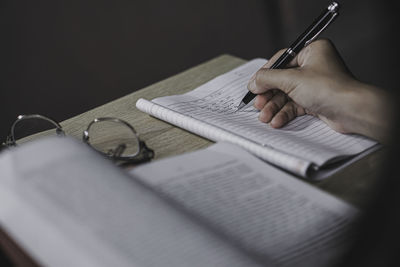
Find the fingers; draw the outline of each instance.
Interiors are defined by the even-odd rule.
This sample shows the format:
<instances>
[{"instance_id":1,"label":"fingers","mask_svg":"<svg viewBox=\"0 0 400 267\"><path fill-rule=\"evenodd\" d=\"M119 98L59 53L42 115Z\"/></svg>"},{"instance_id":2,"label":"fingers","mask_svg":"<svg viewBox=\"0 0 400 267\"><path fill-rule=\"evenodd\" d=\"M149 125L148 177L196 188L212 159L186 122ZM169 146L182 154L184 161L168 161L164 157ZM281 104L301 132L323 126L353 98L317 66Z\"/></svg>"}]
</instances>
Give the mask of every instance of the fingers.
<instances>
[{"instance_id":1,"label":"fingers","mask_svg":"<svg viewBox=\"0 0 400 267\"><path fill-rule=\"evenodd\" d=\"M270 122L274 115L278 113L281 108L286 104L288 100L286 94L280 91L278 91L262 108L259 115L259 120L266 123ZM264 99L260 100L261 101Z\"/></svg>"},{"instance_id":2,"label":"fingers","mask_svg":"<svg viewBox=\"0 0 400 267\"><path fill-rule=\"evenodd\" d=\"M278 59L287 49L285 48L280 50L271 57L268 61L262 68L270 68ZM292 67L297 67L298 65L296 60L294 59L287 64L289 65L284 66L285 68Z\"/></svg>"},{"instance_id":3,"label":"fingers","mask_svg":"<svg viewBox=\"0 0 400 267\"><path fill-rule=\"evenodd\" d=\"M270 68L273 64L286 50L287 49L282 49L280 50L272 56L262 68Z\"/></svg>"},{"instance_id":4,"label":"fingers","mask_svg":"<svg viewBox=\"0 0 400 267\"><path fill-rule=\"evenodd\" d=\"M347 67L334 45L330 40L326 39L320 39L313 42L305 48L301 50L296 58L296 64L301 67L305 67L318 69L320 72L325 71L331 73L345 73L351 76L353 76Z\"/></svg>"},{"instance_id":5,"label":"fingers","mask_svg":"<svg viewBox=\"0 0 400 267\"><path fill-rule=\"evenodd\" d=\"M294 89L296 88L299 78L300 70L296 69L272 69L262 68L255 74L255 78L248 84L248 89L255 94L261 94L266 92L272 89L279 89L288 94Z\"/></svg>"},{"instance_id":6,"label":"fingers","mask_svg":"<svg viewBox=\"0 0 400 267\"><path fill-rule=\"evenodd\" d=\"M264 68L270 68L287 49L281 49L270 58L267 62L267 63L262 66L261 69ZM298 67L297 62L294 58L286 67ZM256 74L255 74L250 78L249 83L250 84L255 78Z\"/></svg>"},{"instance_id":7,"label":"fingers","mask_svg":"<svg viewBox=\"0 0 400 267\"><path fill-rule=\"evenodd\" d=\"M273 90L270 90L263 94L257 95L257 96L254 103L254 107L258 109L258 110L262 110L265 105L273 98L274 94Z\"/></svg>"},{"instance_id":8,"label":"fingers","mask_svg":"<svg viewBox=\"0 0 400 267\"><path fill-rule=\"evenodd\" d=\"M325 58L324 57L330 58L332 54L337 54L337 51L333 44L330 40L326 39L320 39L313 42L309 45L300 51L297 57L296 58L296 62L299 66L303 66L311 64L314 64L316 60L317 62L321 57Z\"/></svg>"},{"instance_id":9,"label":"fingers","mask_svg":"<svg viewBox=\"0 0 400 267\"><path fill-rule=\"evenodd\" d=\"M286 94L281 91L277 90L270 90L264 94L258 95L256 98L254 105L259 111L260 109L259 120L263 122L268 123L274 128L279 128L283 126L292 120L296 117L306 114L306 110L289 99Z\"/></svg>"},{"instance_id":10,"label":"fingers","mask_svg":"<svg viewBox=\"0 0 400 267\"><path fill-rule=\"evenodd\" d=\"M279 128L285 125L292 120L298 116L306 115L305 114L305 110L301 107L296 104L292 101L288 101L283 107L273 118L270 124L272 128Z\"/></svg>"}]
</instances>

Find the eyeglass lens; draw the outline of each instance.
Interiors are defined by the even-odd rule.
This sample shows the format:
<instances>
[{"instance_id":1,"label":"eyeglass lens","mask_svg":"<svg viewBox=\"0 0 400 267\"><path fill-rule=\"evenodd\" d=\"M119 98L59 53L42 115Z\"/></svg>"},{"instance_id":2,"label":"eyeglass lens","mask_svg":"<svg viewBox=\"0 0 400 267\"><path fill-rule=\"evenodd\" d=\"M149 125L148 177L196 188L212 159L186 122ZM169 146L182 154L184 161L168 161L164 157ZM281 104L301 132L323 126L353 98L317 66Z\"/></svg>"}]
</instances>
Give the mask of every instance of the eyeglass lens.
<instances>
[{"instance_id":1,"label":"eyeglass lens","mask_svg":"<svg viewBox=\"0 0 400 267\"><path fill-rule=\"evenodd\" d=\"M20 120L14 125L14 129L12 133L15 140L17 144L20 144L35 138L40 133L41 136L57 135L56 125L44 119L38 118L28 118L26 119Z\"/></svg>"},{"instance_id":2,"label":"eyeglass lens","mask_svg":"<svg viewBox=\"0 0 400 267\"><path fill-rule=\"evenodd\" d=\"M88 142L91 146L97 150L110 156L123 157L127 157L136 155L139 151L139 141L135 133L128 127L124 124L116 121L109 120L107 121L100 121L92 124L88 132L89 139Z\"/></svg>"}]
</instances>

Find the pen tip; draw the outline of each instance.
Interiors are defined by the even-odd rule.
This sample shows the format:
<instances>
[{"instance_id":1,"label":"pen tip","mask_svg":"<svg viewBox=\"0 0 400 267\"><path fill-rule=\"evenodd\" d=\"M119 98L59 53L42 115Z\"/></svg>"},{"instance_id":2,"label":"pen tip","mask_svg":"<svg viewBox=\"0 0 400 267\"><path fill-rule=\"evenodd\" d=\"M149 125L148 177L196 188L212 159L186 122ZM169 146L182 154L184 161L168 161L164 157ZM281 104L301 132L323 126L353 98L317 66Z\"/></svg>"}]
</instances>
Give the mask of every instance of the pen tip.
<instances>
[{"instance_id":1,"label":"pen tip","mask_svg":"<svg viewBox=\"0 0 400 267\"><path fill-rule=\"evenodd\" d=\"M237 111L241 110L245 105L246 107L246 104L242 102L241 102L237 108L237 110L235 111Z\"/></svg>"}]
</instances>

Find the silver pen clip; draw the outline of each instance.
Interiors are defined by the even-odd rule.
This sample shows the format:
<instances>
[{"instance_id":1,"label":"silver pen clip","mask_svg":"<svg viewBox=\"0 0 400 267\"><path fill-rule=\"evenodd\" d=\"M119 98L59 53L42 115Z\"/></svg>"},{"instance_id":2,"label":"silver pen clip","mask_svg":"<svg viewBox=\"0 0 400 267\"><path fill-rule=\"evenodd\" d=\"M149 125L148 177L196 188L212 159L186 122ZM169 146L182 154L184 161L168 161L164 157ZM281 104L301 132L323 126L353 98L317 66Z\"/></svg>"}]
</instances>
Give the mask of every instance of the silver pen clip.
<instances>
[{"instance_id":1,"label":"silver pen clip","mask_svg":"<svg viewBox=\"0 0 400 267\"><path fill-rule=\"evenodd\" d=\"M321 33L321 32L325 30L327 26L331 23L338 14L339 13L335 12L332 15L332 16L328 22L310 39L307 41L306 41L304 46L307 46L308 45L316 39Z\"/></svg>"}]
</instances>

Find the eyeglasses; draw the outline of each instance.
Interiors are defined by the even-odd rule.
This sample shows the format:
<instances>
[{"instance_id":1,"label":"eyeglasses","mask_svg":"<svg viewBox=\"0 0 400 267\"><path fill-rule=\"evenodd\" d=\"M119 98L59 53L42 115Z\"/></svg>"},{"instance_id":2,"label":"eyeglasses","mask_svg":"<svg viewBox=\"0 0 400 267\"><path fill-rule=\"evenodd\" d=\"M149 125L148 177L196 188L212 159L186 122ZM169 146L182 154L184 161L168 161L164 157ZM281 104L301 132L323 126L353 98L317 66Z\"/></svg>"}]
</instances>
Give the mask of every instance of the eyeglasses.
<instances>
[{"instance_id":1,"label":"eyeglasses","mask_svg":"<svg viewBox=\"0 0 400 267\"><path fill-rule=\"evenodd\" d=\"M139 163L151 160L154 156L154 151L146 146L145 142L140 139L138 134L130 124L123 120L117 118L107 117L93 119L88 125L87 128L83 133L83 141L95 150L119 163ZM65 136L65 133L59 123L47 117L38 114L22 115L18 116L16 121L12 124L10 132L1 148L11 147L30 140L34 138L38 135L52 135Z\"/></svg>"}]
</instances>

